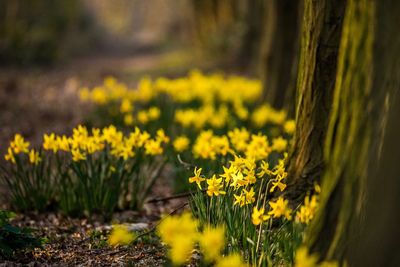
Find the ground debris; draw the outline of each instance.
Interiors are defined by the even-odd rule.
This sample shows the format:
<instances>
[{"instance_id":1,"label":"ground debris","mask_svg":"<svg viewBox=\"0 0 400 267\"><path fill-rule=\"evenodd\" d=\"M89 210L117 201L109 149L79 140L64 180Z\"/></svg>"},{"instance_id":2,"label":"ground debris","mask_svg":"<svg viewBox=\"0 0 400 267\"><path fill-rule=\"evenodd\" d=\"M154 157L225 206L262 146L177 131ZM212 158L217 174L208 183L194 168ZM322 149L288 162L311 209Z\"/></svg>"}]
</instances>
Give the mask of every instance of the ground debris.
<instances>
[{"instance_id":1,"label":"ground debris","mask_svg":"<svg viewBox=\"0 0 400 267\"><path fill-rule=\"evenodd\" d=\"M165 261L165 252L163 247L156 241L154 236L139 241L129 246L111 247L107 244L107 236L111 229L111 224L98 221L88 221L85 219L73 219L54 214L42 214L33 216L23 215L18 216L12 223L19 226L31 228L34 235L45 240L42 248L37 248L31 251L20 252L9 259L2 259L0 256L0 267L7 266L162 266ZM126 224L136 231L145 231L150 225L154 225L156 222L147 221L148 222L130 223ZM130 220L145 221L146 217L137 217Z\"/></svg>"}]
</instances>

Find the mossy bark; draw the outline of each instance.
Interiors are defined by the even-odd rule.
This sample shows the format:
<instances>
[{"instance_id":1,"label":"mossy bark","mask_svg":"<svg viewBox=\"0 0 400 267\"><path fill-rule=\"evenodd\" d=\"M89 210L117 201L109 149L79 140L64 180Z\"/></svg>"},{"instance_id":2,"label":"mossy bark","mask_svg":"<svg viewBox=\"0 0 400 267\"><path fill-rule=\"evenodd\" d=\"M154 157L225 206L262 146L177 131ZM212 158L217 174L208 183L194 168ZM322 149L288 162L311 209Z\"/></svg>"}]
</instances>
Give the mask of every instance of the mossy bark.
<instances>
[{"instance_id":1,"label":"mossy bark","mask_svg":"<svg viewBox=\"0 0 400 267\"><path fill-rule=\"evenodd\" d=\"M398 4L393 3L393 7L380 1L368 0L348 0L343 28L338 64L338 68L332 108L325 145L324 156L326 163L326 169L323 176L319 210L306 235L306 242L312 252L317 252L322 259L344 261L352 255L351 245L357 244L363 238L360 234L360 226L362 222L368 176L371 171L371 165L378 160L379 150L381 142L387 107L394 88L397 90L399 86L399 61L400 41L393 29L397 24L389 24L386 18L391 17L394 23L396 17L399 13ZM392 32L394 45L389 39L388 32ZM385 9L387 13L381 11L381 7Z\"/></svg>"},{"instance_id":2,"label":"mossy bark","mask_svg":"<svg viewBox=\"0 0 400 267\"><path fill-rule=\"evenodd\" d=\"M264 86L264 99L274 107L280 109L289 104L295 90L295 85L293 81L297 70L297 59L296 54L299 44L299 19L301 11L301 1L283 0L269 0L265 2L265 28L261 46L261 75Z\"/></svg>"},{"instance_id":3,"label":"mossy bark","mask_svg":"<svg viewBox=\"0 0 400 267\"><path fill-rule=\"evenodd\" d=\"M324 166L323 149L331 106L337 66L337 62L344 12L345 0L305 0L304 4L301 40L301 49L298 70L296 112L296 119L297 123L293 146L288 163L288 177L289 183L288 194L291 199L298 200L302 199L304 192L311 188L314 181L318 181Z\"/></svg>"}]
</instances>

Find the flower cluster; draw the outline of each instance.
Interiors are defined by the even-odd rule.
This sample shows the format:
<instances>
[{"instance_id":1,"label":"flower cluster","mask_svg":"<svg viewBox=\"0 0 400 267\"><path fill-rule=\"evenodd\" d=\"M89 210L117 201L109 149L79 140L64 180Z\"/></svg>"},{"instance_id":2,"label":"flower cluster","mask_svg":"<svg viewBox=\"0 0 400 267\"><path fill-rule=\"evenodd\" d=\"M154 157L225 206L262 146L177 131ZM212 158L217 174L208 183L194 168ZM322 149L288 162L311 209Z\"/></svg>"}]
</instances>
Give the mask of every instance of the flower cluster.
<instances>
[{"instance_id":1,"label":"flower cluster","mask_svg":"<svg viewBox=\"0 0 400 267\"><path fill-rule=\"evenodd\" d=\"M102 105L108 102L118 100L128 100L132 102L148 102L152 100L159 94L165 94L172 98L174 102L187 103L196 100L204 102L210 102L216 99L225 102L251 102L256 100L261 96L262 90L261 82L257 80L252 80L237 76L231 76L227 78L220 74L206 75L195 69L186 77L174 79L170 79L161 77L152 82L148 77L141 78L135 90L129 90L126 84L118 82L115 78L111 77L106 78L103 85L95 87L91 90L83 87L80 91L80 98L85 101L90 101ZM126 103L126 107L130 106Z\"/></svg>"},{"instance_id":2,"label":"flower cluster","mask_svg":"<svg viewBox=\"0 0 400 267\"><path fill-rule=\"evenodd\" d=\"M306 195L304 199L303 205L300 207L296 214L296 221L306 224L309 224L310 222L314 217L318 208L319 203L319 199L320 187L317 185L315 185L315 194L311 196L310 195Z\"/></svg>"},{"instance_id":3,"label":"flower cluster","mask_svg":"<svg viewBox=\"0 0 400 267\"><path fill-rule=\"evenodd\" d=\"M30 144L30 143L26 141L25 140L20 134L16 134L14 137L14 140L10 141L10 145L7 150L7 153L4 157L6 161L9 161L16 165L16 160L15 155L21 154L25 154L29 160L29 163L37 165L41 160L41 157L39 156L39 152L34 149L29 150Z\"/></svg>"},{"instance_id":4,"label":"flower cluster","mask_svg":"<svg viewBox=\"0 0 400 267\"><path fill-rule=\"evenodd\" d=\"M225 232L224 228L219 226L213 227L209 225L203 226L203 230L199 231L200 227L200 223L196 220L188 213L184 213L177 216L168 216L163 219L157 228L157 233L165 244L169 246L169 255L171 260L174 265L181 265L187 262L193 252L193 251L197 242L204 257L204 261L209 264L212 263L216 266L238 266L236 267L246 266L243 262L238 254L234 254L225 256L223 252L225 245Z\"/></svg>"},{"instance_id":5,"label":"flower cluster","mask_svg":"<svg viewBox=\"0 0 400 267\"><path fill-rule=\"evenodd\" d=\"M245 251L246 259L253 264L264 260L260 256L260 247L265 251L270 251L275 258L277 253L287 253L285 252L276 252L275 242L284 242L274 240L276 225L294 232L287 236L301 236L301 224L308 224L314 217L318 205L318 195L306 196L303 205L294 209L284 195L287 185L286 160L288 156L289 138L289 133L293 133L294 127L291 121L286 121L281 129L281 136L277 131L272 139L264 133L254 133L243 127L229 130L226 135L216 135L210 130L203 130L195 140L192 151L194 156L203 160L201 165L195 168L193 174L188 178L189 184L196 184L197 192L192 198L192 209L194 214L204 224L224 225L230 245L238 250ZM314 192L320 192L317 185ZM246 245L247 241L254 245ZM270 233L265 237L264 232ZM282 251L288 248L282 247Z\"/></svg>"},{"instance_id":6,"label":"flower cluster","mask_svg":"<svg viewBox=\"0 0 400 267\"><path fill-rule=\"evenodd\" d=\"M86 127L80 125L74 129L72 136L58 136L53 133L44 135L43 140L43 149L51 151L54 153L61 151L70 153L72 160L77 161L86 160L86 156L94 154L105 149L109 150L112 156L126 160L135 156L135 150L142 148L144 148L147 155L158 155L163 153L162 145L169 142L169 138L167 137L162 129L157 131L157 135L153 140L149 133L145 131L141 132L139 128L136 127L134 131L129 134L129 136L125 136L122 132L117 130L115 126L112 125L101 130L97 128L93 128L90 134Z\"/></svg>"},{"instance_id":7,"label":"flower cluster","mask_svg":"<svg viewBox=\"0 0 400 267\"><path fill-rule=\"evenodd\" d=\"M178 128L182 131L187 131L191 129L202 130L206 128L220 129L251 124L257 128L261 128L267 125L282 126L289 135L293 133L293 121L287 121L287 114L285 110L279 111L266 104L259 105L258 101L262 93L261 81L237 76L225 76L221 74L213 74L207 75L197 70L193 70L185 77L173 79L162 77L152 80L147 77L142 78L135 87L129 88L127 84L122 83L111 77L106 78L103 84L90 89L86 87L80 90L79 95L82 101L93 103L106 112L101 112L102 120L107 113L113 123L117 122L127 126L139 125L149 127L153 125L162 125L167 132L173 132L170 128ZM169 123L164 124L165 120Z\"/></svg>"},{"instance_id":8,"label":"flower cluster","mask_svg":"<svg viewBox=\"0 0 400 267\"><path fill-rule=\"evenodd\" d=\"M212 159L213 161L216 157L218 155L226 156L229 150L229 142L226 136L215 136L212 130L208 130L200 133L197 138L193 146L193 154L195 158Z\"/></svg>"},{"instance_id":9,"label":"flower cluster","mask_svg":"<svg viewBox=\"0 0 400 267\"><path fill-rule=\"evenodd\" d=\"M112 125L101 129L97 128L88 129L84 126L79 125L72 130L72 135L44 134L41 148L37 150L29 148L30 144L18 133L11 142L4 159L12 163L6 166L1 178L11 187L14 206L23 210L28 209L35 209L42 210L53 201L59 202L59 206L68 214L100 212L106 216L110 215L118 203L132 208L139 209L143 203L146 193L159 175L164 164L162 157L165 147L170 140L162 129L157 130L154 136L136 127L132 132L125 134ZM123 199L131 199L127 204ZM150 173L143 177L144 172ZM139 178L145 180L139 182Z\"/></svg>"},{"instance_id":10,"label":"flower cluster","mask_svg":"<svg viewBox=\"0 0 400 267\"><path fill-rule=\"evenodd\" d=\"M303 205L294 208L284 194L287 189L288 175L285 168L287 155L296 126L285 110L276 110L266 103L258 103L262 93L261 81L242 77L213 74L207 75L198 71L192 71L187 76L173 79L163 77L153 80L145 76L133 88L109 76L102 84L91 89L85 87L79 91L80 100L93 103L94 111L89 124L99 126L91 129L81 125L73 129L70 135L44 134L41 146L35 149L18 133L12 140L5 156L9 163L1 176L12 189L13 203L25 210L34 209L43 210L52 203L69 215L89 215L99 212L108 218L116 208L140 209L166 163L173 174L173 182L188 192L193 185L196 189L190 196L190 205L195 219L187 213L177 216L163 218L157 231L163 241L170 248L169 255L173 264L185 264L195 248L200 248L205 264L219 266L245 266L241 258L255 265L270 265L270 259L289 254L287 262L293 262L295 246L288 246L284 239L290 236L302 237L296 229L302 229L314 218L318 205L318 187L315 194L305 196ZM124 226L116 226L109 238L110 245L129 244L134 238ZM196 166L192 174L189 166Z\"/></svg>"}]
</instances>

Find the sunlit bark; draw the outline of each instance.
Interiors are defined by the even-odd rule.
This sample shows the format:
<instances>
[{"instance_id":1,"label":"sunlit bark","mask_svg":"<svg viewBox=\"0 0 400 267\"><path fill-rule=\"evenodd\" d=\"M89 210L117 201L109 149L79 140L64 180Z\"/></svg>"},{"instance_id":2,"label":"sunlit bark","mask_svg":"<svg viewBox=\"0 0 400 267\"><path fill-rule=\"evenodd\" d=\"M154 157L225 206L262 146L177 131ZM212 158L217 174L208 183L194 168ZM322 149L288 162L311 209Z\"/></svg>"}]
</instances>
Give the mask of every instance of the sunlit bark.
<instances>
[{"instance_id":1,"label":"sunlit bark","mask_svg":"<svg viewBox=\"0 0 400 267\"><path fill-rule=\"evenodd\" d=\"M301 39L301 49L300 53L297 85L296 116L297 123L294 143L288 164L289 193L291 199L302 199L304 192L311 188L314 181L318 181L324 167L323 144L326 134L329 114L332 104L332 96L335 83L337 61L344 11L345 1L327 0L316 1L312 0L305 0L304 5Z\"/></svg>"}]
</instances>

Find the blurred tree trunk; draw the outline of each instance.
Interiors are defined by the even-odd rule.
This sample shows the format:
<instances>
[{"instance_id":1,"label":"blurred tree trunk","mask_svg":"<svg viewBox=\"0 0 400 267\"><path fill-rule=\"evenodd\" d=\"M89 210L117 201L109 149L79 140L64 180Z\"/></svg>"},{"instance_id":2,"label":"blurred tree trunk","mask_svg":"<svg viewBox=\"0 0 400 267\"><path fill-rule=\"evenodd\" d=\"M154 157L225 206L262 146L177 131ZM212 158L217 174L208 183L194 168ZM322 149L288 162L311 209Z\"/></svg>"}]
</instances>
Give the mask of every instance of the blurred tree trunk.
<instances>
[{"instance_id":1,"label":"blurred tree trunk","mask_svg":"<svg viewBox=\"0 0 400 267\"><path fill-rule=\"evenodd\" d=\"M249 68L254 68L258 60L259 55L262 32L264 28L265 20L266 4L266 0L255 0L251 1L246 1L246 7L247 11L245 15L244 25L243 26L245 29L240 47L238 52L236 61L241 71L245 71Z\"/></svg>"},{"instance_id":2,"label":"blurred tree trunk","mask_svg":"<svg viewBox=\"0 0 400 267\"><path fill-rule=\"evenodd\" d=\"M236 40L236 37L241 35L236 32L238 32L238 24L242 20L247 9L248 2L234 0L191 0L194 16L194 26L199 44L209 52L213 53L219 56L231 53L238 50L241 44L233 43L232 40Z\"/></svg>"},{"instance_id":3,"label":"blurred tree trunk","mask_svg":"<svg viewBox=\"0 0 400 267\"><path fill-rule=\"evenodd\" d=\"M290 82L295 80L295 74L297 65L296 54L298 46L299 24L299 19L301 11L301 1L285 0L267 0L265 3L264 21L265 27L264 34L261 45L262 46L261 57L261 74L264 85L264 99L277 109L283 108L285 104L290 103L287 99L293 97L295 84Z\"/></svg>"},{"instance_id":4,"label":"blurred tree trunk","mask_svg":"<svg viewBox=\"0 0 400 267\"><path fill-rule=\"evenodd\" d=\"M400 168L398 161L400 157L400 79L400 40L396 25L400 25L400 2L396 0L390 0L377 4L377 26L375 47L376 51L374 56L377 63L374 69L376 76L373 90L389 90L389 96L385 99L389 105L389 112L382 149L380 153L381 159L372 163L372 171L368 172L366 204L365 212L361 227L361 232L358 239L351 244L351 257L349 261L352 266L400 266L400 247L397 242L400 238L400 216L398 206L400 202L400 182L399 178ZM383 126L387 120L382 120Z\"/></svg>"},{"instance_id":5,"label":"blurred tree trunk","mask_svg":"<svg viewBox=\"0 0 400 267\"><path fill-rule=\"evenodd\" d=\"M30 1L16 0L4 0L0 2L0 64L9 63L22 65L26 64L47 63L51 63L71 52L73 44L73 39L85 39L81 28L83 21L87 18L82 5L79 0L61 0L57 1L47 0Z\"/></svg>"},{"instance_id":6,"label":"blurred tree trunk","mask_svg":"<svg viewBox=\"0 0 400 267\"><path fill-rule=\"evenodd\" d=\"M351 254L349 260L352 266L400 266L400 247L398 243L400 239L400 216L398 206L400 202L400 179L399 181L400 167L398 160L400 157L400 125L399 121L400 115L400 99L398 92L394 99L390 99L391 110L389 115L387 128L379 166L376 166L378 171L368 174L366 205L365 203L365 219L360 226L361 232L358 239L352 243L350 248ZM397 78L399 75L400 66L397 66L396 72Z\"/></svg>"},{"instance_id":7,"label":"blurred tree trunk","mask_svg":"<svg viewBox=\"0 0 400 267\"><path fill-rule=\"evenodd\" d=\"M322 259L343 261L352 257L359 246L364 244L375 227L370 228L368 233L364 232L364 236L360 235L360 225L365 224L362 220L365 201L366 186L380 185L383 178L368 180L368 176L373 172L370 166L377 162L387 115L388 104L393 98L393 91L399 89L400 83L399 63L400 49L400 39L396 31L400 9L400 4L393 0L390 6L386 1L370 0L348 0L344 22L338 61L338 68L332 108L326 138L324 155L327 163L322 182L322 191L319 210L306 235L306 241L311 251L319 254ZM377 265L359 258L359 263L364 262L370 266L388 266L384 263L393 258L382 259ZM373 205L367 202L370 219L375 211L386 207ZM398 185L398 181L393 180L394 171L393 166L388 173L391 185ZM391 154L387 154L383 156L387 161L383 164L397 164L392 161ZM387 253L391 252L392 242L385 240ZM385 237L392 238L391 233L384 229ZM392 123L399 125L399 120L392 117ZM389 140L393 143L393 133L389 132ZM372 257L377 256L375 251L370 251ZM380 246L380 240L371 247ZM386 153L390 143L386 143ZM370 193L375 189L370 187ZM385 196L387 192L381 191ZM368 256L363 253L362 257ZM389 188L385 190L396 190Z\"/></svg>"},{"instance_id":8,"label":"blurred tree trunk","mask_svg":"<svg viewBox=\"0 0 400 267\"><path fill-rule=\"evenodd\" d=\"M345 0L305 0L301 40L301 48L298 69L296 109L296 119L297 123L292 150L288 162L289 198L299 200L303 198L303 194L313 185L314 181L318 181L324 166L323 153L323 141L326 135L329 114L332 103L332 95L335 83L338 53L344 13Z\"/></svg>"}]
</instances>

